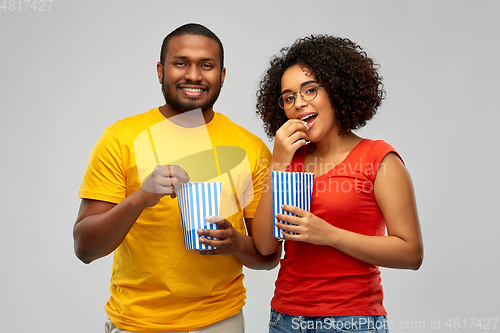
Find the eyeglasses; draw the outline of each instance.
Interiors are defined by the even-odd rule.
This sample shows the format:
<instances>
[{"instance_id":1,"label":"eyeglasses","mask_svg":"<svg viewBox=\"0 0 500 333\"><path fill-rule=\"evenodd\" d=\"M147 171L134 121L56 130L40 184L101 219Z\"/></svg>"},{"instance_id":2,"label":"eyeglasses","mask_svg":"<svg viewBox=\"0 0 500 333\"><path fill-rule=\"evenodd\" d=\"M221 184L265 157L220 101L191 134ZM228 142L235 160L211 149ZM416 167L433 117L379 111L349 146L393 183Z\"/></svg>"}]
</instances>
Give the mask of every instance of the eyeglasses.
<instances>
[{"instance_id":1,"label":"eyeglasses","mask_svg":"<svg viewBox=\"0 0 500 333\"><path fill-rule=\"evenodd\" d=\"M317 96L319 87L323 86L319 84L308 84L299 89L301 90L294 93L290 92L283 93L280 97L278 103L281 108L285 110L289 110L289 109L293 108L294 104L295 104L296 98L295 94L299 93L304 101L309 102L314 100Z\"/></svg>"}]
</instances>

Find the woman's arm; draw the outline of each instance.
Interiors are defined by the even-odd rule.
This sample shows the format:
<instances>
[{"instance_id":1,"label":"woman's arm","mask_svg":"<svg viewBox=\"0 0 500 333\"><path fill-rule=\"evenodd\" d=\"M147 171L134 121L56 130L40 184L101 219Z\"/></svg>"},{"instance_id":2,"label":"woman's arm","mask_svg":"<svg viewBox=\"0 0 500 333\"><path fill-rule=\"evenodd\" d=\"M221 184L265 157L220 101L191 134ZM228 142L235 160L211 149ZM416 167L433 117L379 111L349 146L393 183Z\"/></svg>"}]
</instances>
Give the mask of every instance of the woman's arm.
<instances>
[{"instance_id":1,"label":"woman's arm","mask_svg":"<svg viewBox=\"0 0 500 333\"><path fill-rule=\"evenodd\" d=\"M281 247L281 242L273 236L273 225L274 221L272 204L273 200L272 195L272 174L273 168L271 165L268 173L263 192L253 219L252 225L253 238L256 249L263 255L267 256L277 251Z\"/></svg>"},{"instance_id":2,"label":"woman's arm","mask_svg":"<svg viewBox=\"0 0 500 333\"><path fill-rule=\"evenodd\" d=\"M273 223L274 219L273 215L272 198L272 171L285 171L290 164L295 153L299 148L305 145L305 140L307 128L299 119L290 119L276 133L272 159L270 164L261 198L253 219L253 237L256 249L263 255L267 256L277 251L281 247L281 242L273 236Z\"/></svg>"},{"instance_id":3,"label":"woman's arm","mask_svg":"<svg viewBox=\"0 0 500 333\"><path fill-rule=\"evenodd\" d=\"M280 219L296 225L278 224L281 229L297 233L297 235L286 235L286 239L301 241L318 244L331 246L356 259L375 265L393 268L412 269L419 269L423 259L423 245L413 186L410 176L406 168L397 155L390 153L382 161L383 167L379 169L374 186L375 198L385 220L388 236L366 236L335 227L323 220L310 213L293 206L285 206L287 210L300 216L279 215Z\"/></svg>"}]
</instances>

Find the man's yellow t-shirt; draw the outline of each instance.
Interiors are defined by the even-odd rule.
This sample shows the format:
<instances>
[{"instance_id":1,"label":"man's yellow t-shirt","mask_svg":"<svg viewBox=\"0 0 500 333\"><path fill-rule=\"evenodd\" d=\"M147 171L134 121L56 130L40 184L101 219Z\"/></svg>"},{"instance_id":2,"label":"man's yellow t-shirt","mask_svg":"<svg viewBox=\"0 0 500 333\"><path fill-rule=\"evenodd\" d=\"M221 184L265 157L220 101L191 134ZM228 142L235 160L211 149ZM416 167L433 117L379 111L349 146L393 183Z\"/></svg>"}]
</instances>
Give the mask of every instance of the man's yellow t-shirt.
<instances>
[{"instance_id":1,"label":"man's yellow t-shirt","mask_svg":"<svg viewBox=\"0 0 500 333\"><path fill-rule=\"evenodd\" d=\"M164 196L156 206L145 209L139 217L120 246L114 252L110 290L111 296L104 309L115 326L128 331L150 332L186 331L199 329L239 313L245 302L245 290L243 283L242 264L232 255L201 256L193 250L185 250L177 199ZM264 186L263 181L271 156L265 144L257 137L219 113L206 125L193 128L180 127L164 117L157 108L145 113L123 119L107 128L94 148L79 193L80 197L90 199L119 203L139 188L157 164L179 165L187 171L192 181L220 181L222 185L220 216L228 219L237 231L245 233L243 217L252 218Z\"/></svg>"}]
</instances>

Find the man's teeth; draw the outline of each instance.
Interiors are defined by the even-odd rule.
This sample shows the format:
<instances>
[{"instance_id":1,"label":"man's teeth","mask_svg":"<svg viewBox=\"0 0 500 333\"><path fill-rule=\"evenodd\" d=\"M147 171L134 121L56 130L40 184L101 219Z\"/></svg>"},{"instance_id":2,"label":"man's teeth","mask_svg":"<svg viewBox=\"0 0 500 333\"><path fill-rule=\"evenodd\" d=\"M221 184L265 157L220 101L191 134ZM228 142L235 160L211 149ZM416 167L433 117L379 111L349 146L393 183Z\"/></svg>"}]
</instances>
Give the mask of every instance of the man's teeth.
<instances>
[{"instance_id":1,"label":"man's teeth","mask_svg":"<svg viewBox=\"0 0 500 333\"><path fill-rule=\"evenodd\" d=\"M190 92L201 92L204 90L200 88L181 88L182 90Z\"/></svg>"}]
</instances>

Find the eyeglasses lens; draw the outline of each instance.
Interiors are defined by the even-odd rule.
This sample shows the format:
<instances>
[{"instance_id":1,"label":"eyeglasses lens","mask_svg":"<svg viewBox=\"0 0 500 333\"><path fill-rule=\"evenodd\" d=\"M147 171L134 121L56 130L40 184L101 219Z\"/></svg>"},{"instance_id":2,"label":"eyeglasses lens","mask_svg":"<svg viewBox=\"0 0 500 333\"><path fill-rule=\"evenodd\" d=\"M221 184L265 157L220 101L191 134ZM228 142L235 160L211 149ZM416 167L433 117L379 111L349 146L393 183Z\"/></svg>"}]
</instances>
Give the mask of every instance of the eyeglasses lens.
<instances>
[{"instance_id":1,"label":"eyeglasses lens","mask_svg":"<svg viewBox=\"0 0 500 333\"><path fill-rule=\"evenodd\" d=\"M302 97L306 102L310 102L316 98L319 86L317 85L307 85L301 88L300 92L299 92ZM282 95L279 99L279 106L285 110L289 110L294 106L296 99L296 95L298 92L293 93L289 92Z\"/></svg>"}]
</instances>

